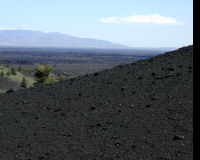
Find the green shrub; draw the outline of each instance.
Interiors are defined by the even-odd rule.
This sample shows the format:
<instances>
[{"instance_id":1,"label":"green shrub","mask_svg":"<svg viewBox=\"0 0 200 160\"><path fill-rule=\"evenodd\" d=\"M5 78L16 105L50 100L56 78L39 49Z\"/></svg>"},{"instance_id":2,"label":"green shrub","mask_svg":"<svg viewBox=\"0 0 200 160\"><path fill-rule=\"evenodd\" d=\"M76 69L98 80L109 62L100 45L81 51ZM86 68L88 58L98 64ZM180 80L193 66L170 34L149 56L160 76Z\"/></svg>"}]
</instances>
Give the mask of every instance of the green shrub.
<instances>
[{"instance_id":1,"label":"green shrub","mask_svg":"<svg viewBox=\"0 0 200 160\"><path fill-rule=\"evenodd\" d=\"M9 69L6 74L8 76L12 75L11 74L11 71Z\"/></svg>"},{"instance_id":2,"label":"green shrub","mask_svg":"<svg viewBox=\"0 0 200 160\"><path fill-rule=\"evenodd\" d=\"M56 82L56 78L52 77L51 73L52 74L53 67L48 65L38 65L36 68L36 70L34 74L36 78L37 83L42 84L49 84L55 82Z\"/></svg>"},{"instance_id":3,"label":"green shrub","mask_svg":"<svg viewBox=\"0 0 200 160\"><path fill-rule=\"evenodd\" d=\"M59 76L59 81L61 81L65 80L65 77L62 75Z\"/></svg>"},{"instance_id":4,"label":"green shrub","mask_svg":"<svg viewBox=\"0 0 200 160\"><path fill-rule=\"evenodd\" d=\"M18 67L18 71L21 71L23 69L20 67Z\"/></svg>"},{"instance_id":5,"label":"green shrub","mask_svg":"<svg viewBox=\"0 0 200 160\"><path fill-rule=\"evenodd\" d=\"M21 83L21 87L26 88L28 87L28 84L26 83L28 83L26 78L24 76Z\"/></svg>"},{"instance_id":6,"label":"green shrub","mask_svg":"<svg viewBox=\"0 0 200 160\"><path fill-rule=\"evenodd\" d=\"M17 74L16 69L12 67L11 69L11 73L12 75L16 75Z\"/></svg>"},{"instance_id":7,"label":"green shrub","mask_svg":"<svg viewBox=\"0 0 200 160\"><path fill-rule=\"evenodd\" d=\"M5 74L2 70L1 75L3 78Z\"/></svg>"}]
</instances>

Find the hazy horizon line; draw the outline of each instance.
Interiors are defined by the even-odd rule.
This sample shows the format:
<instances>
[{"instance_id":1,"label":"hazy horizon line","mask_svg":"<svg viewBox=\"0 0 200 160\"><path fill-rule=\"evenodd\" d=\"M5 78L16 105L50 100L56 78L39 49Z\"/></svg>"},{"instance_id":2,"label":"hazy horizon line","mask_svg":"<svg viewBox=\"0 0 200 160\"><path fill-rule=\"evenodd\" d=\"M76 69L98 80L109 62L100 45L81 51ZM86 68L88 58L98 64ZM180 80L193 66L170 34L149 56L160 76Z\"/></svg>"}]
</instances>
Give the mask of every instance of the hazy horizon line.
<instances>
[{"instance_id":1,"label":"hazy horizon line","mask_svg":"<svg viewBox=\"0 0 200 160\"><path fill-rule=\"evenodd\" d=\"M91 39L110 42L114 44L124 45L129 48L131 49L138 48L144 49L145 48L150 49L167 48L172 49L176 49L187 46L192 45L194 44L190 44L181 46L144 46L146 47L142 46L135 46L133 47L126 44L118 43L111 41L113 40L108 40L95 38L87 37L83 37L75 36L70 34L57 31L45 31L41 30L27 29L12 28L2 29L0 27L0 31L26 31L39 32L47 34L56 33L60 34L65 35L71 36L76 38ZM14 45L5 44L7 45L1 44L0 43L0 47L4 46L8 46L19 47ZM18 46L20 47L38 47L38 46ZM39 47L43 47L47 48L50 46L40 46ZM52 47L55 48L66 48L64 47ZM85 47L80 47L83 48ZM77 48L79 48L78 46Z\"/></svg>"}]
</instances>

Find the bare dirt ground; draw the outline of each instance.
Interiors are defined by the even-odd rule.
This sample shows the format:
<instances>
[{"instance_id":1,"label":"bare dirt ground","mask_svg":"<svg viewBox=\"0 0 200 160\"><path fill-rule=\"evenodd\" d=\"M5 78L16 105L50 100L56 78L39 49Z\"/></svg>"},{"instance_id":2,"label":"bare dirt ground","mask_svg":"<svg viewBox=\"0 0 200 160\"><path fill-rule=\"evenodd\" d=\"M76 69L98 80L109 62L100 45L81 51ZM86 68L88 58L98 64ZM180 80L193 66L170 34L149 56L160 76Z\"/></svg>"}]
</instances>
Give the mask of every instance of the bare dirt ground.
<instances>
[{"instance_id":1,"label":"bare dirt ground","mask_svg":"<svg viewBox=\"0 0 200 160\"><path fill-rule=\"evenodd\" d=\"M111 69L46 86L3 94L0 95L0 160L33 160L37 159L52 160L105 160L140 160L189 160L193 159L193 46L181 48L181 49L131 64L118 66Z\"/></svg>"}]
</instances>

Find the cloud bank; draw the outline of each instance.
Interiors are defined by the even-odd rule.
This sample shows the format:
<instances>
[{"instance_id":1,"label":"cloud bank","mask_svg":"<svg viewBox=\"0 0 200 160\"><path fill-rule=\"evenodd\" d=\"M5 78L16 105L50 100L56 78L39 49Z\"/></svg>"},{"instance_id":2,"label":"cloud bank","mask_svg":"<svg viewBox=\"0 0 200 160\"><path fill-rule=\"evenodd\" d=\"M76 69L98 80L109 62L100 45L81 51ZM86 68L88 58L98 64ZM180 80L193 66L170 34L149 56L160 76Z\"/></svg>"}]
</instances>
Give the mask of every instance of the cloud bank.
<instances>
[{"instance_id":1,"label":"cloud bank","mask_svg":"<svg viewBox=\"0 0 200 160\"><path fill-rule=\"evenodd\" d=\"M183 25L183 23L176 20L176 19L169 17L162 16L157 14L154 14L150 15L137 15L126 17L106 17L106 18L104 17L100 18L100 22L105 23L115 23L132 24L149 24L166 25Z\"/></svg>"}]
</instances>

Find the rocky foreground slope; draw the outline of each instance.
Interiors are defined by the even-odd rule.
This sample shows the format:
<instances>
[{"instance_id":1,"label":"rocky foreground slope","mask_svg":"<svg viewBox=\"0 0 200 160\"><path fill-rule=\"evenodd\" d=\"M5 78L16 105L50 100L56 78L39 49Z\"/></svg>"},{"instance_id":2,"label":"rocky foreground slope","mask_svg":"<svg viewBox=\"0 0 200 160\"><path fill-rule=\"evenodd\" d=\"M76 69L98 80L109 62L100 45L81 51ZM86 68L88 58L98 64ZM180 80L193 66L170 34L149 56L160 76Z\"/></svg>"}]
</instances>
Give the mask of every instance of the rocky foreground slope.
<instances>
[{"instance_id":1,"label":"rocky foreground slope","mask_svg":"<svg viewBox=\"0 0 200 160\"><path fill-rule=\"evenodd\" d=\"M143 160L189 160L193 158L193 51L193 46L185 47L156 57L130 64L116 67L110 70L106 70L82 77L42 87L3 94L0 95L0 160L24 160L47 159L58 160L67 159L80 160L97 159L114 160L118 159Z\"/></svg>"}]
</instances>

